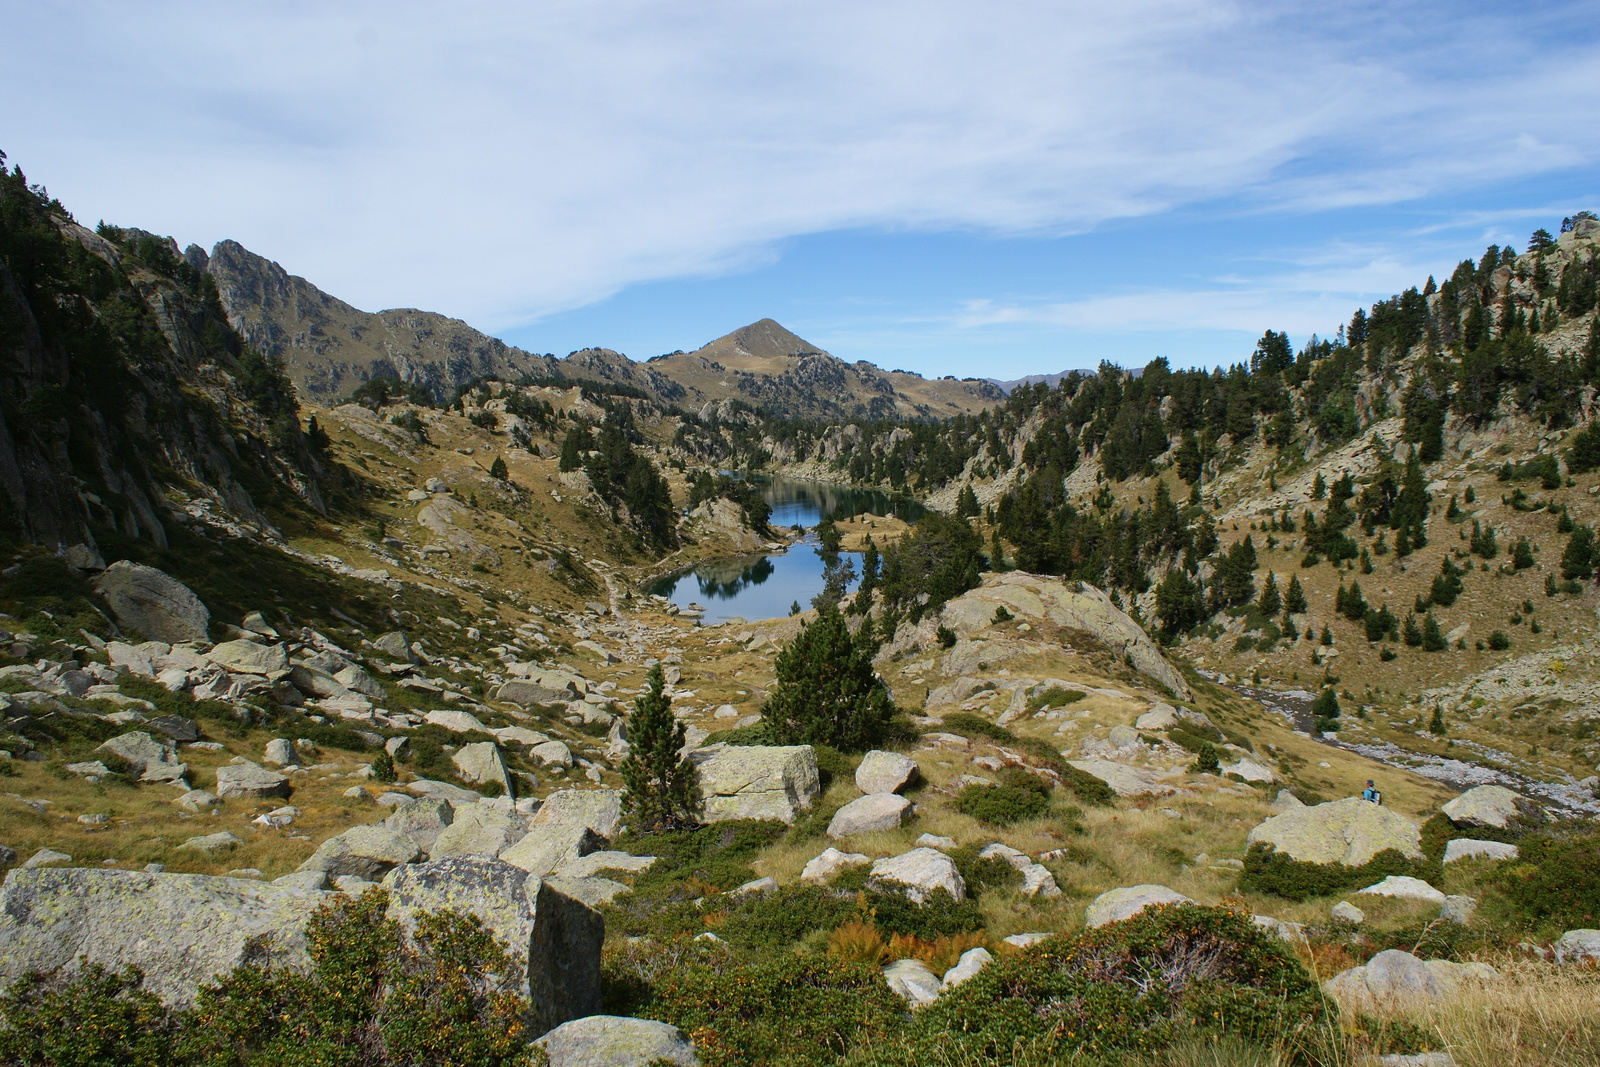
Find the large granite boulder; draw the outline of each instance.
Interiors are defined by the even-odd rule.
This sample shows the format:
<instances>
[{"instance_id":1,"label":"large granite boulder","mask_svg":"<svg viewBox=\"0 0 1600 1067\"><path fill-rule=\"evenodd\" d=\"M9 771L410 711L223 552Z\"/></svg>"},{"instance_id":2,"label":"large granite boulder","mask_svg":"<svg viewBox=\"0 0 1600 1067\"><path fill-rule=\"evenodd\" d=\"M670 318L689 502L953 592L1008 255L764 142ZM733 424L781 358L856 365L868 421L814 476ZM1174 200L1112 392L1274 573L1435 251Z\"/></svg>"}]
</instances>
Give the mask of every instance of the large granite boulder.
<instances>
[{"instance_id":1,"label":"large granite boulder","mask_svg":"<svg viewBox=\"0 0 1600 1067\"><path fill-rule=\"evenodd\" d=\"M482 804L456 808L450 825L440 831L428 853L435 860L450 857L497 857L527 833L527 821L518 813Z\"/></svg>"},{"instance_id":2,"label":"large granite boulder","mask_svg":"<svg viewBox=\"0 0 1600 1067\"><path fill-rule=\"evenodd\" d=\"M1166 795L1177 792L1177 787L1157 776L1156 772L1105 759L1093 758L1068 761L1071 766L1104 782L1119 796L1143 796Z\"/></svg>"},{"instance_id":3,"label":"large granite boulder","mask_svg":"<svg viewBox=\"0 0 1600 1067\"><path fill-rule=\"evenodd\" d=\"M1265 843L1296 860L1323 864L1337 863L1353 866L1365 864L1381 851L1393 849L1410 858L1421 858L1420 827L1391 810L1358 798L1346 798L1317 805L1291 810L1269 818L1251 830L1247 838L1248 844Z\"/></svg>"},{"instance_id":4,"label":"large granite boulder","mask_svg":"<svg viewBox=\"0 0 1600 1067\"><path fill-rule=\"evenodd\" d=\"M1447 843L1442 863L1448 864L1468 859L1505 860L1515 860L1520 856L1518 846L1501 842L1470 839L1453 839Z\"/></svg>"},{"instance_id":5,"label":"large granite boulder","mask_svg":"<svg viewBox=\"0 0 1600 1067\"><path fill-rule=\"evenodd\" d=\"M770 819L792 824L799 811L810 807L822 790L814 751L809 745L793 746L720 746L692 751L689 757L698 770L706 822L738 819Z\"/></svg>"},{"instance_id":6,"label":"large granite boulder","mask_svg":"<svg viewBox=\"0 0 1600 1067\"><path fill-rule=\"evenodd\" d=\"M1162 885L1147 884L1114 889L1100 895L1088 905L1085 915L1085 926L1093 928L1128 919L1150 907L1169 904L1192 903L1186 896Z\"/></svg>"},{"instance_id":7,"label":"large granite boulder","mask_svg":"<svg viewBox=\"0 0 1600 1067\"><path fill-rule=\"evenodd\" d=\"M495 699L524 706L563 704L579 698L579 694L569 687L558 687L534 681L513 679L504 683L496 690Z\"/></svg>"},{"instance_id":8,"label":"large granite boulder","mask_svg":"<svg viewBox=\"0 0 1600 1067\"><path fill-rule=\"evenodd\" d=\"M549 1059L549 1067L659 1067L662 1063L685 1067L698 1067L699 1061L691 1044L676 1027L662 1022L628 1017L595 1015L566 1022L533 1043L544 1050Z\"/></svg>"},{"instance_id":9,"label":"large granite boulder","mask_svg":"<svg viewBox=\"0 0 1600 1067\"><path fill-rule=\"evenodd\" d=\"M175 758L175 746L170 743L157 741L146 731L130 731L112 738L100 745L95 751L114 756L126 761L134 774L141 775L150 765L173 765Z\"/></svg>"},{"instance_id":10,"label":"large granite boulder","mask_svg":"<svg viewBox=\"0 0 1600 1067\"><path fill-rule=\"evenodd\" d=\"M247 798L287 797L291 793L288 777L245 760L239 764L223 766L217 769L217 782L216 795L220 798L238 797Z\"/></svg>"},{"instance_id":11,"label":"large granite boulder","mask_svg":"<svg viewBox=\"0 0 1600 1067\"><path fill-rule=\"evenodd\" d=\"M830 847L806 863L802 871L801 881L805 883L824 884L845 869L869 864L871 860L868 855L857 853L846 853Z\"/></svg>"},{"instance_id":12,"label":"large granite boulder","mask_svg":"<svg viewBox=\"0 0 1600 1067\"><path fill-rule=\"evenodd\" d=\"M382 823L377 825L353 827L323 842L312 855L297 868L297 872L322 871L330 881L345 876L352 876L373 882L395 867L415 860L420 852L416 842L406 835Z\"/></svg>"},{"instance_id":13,"label":"large granite boulder","mask_svg":"<svg viewBox=\"0 0 1600 1067\"><path fill-rule=\"evenodd\" d=\"M929 848L917 848L903 854L874 861L870 870L869 881L882 888L898 891L917 903L924 903L938 890L944 890L957 901L966 897L966 885L953 860L939 851Z\"/></svg>"},{"instance_id":14,"label":"large granite boulder","mask_svg":"<svg viewBox=\"0 0 1600 1067\"><path fill-rule=\"evenodd\" d=\"M883 968L884 978L890 989L905 1000L910 1007L917 1008L931 1003L938 998L941 991L941 980L920 960L912 958L893 961Z\"/></svg>"},{"instance_id":15,"label":"large granite boulder","mask_svg":"<svg viewBox=\"0 0 1600 1067\"><path fill-rule=\"evenodd\" d=\"M896 829L910 817L914 805L903 797L892 793L877 793L857 798L841 807L834 815L827 829L827 835L836 840L858 834Z\"/></svg>"},{"instance_id":16,"label":"large granite boulder","mask_svg":"<svg viewBox=\"0 0 1600 1067\"><path fill-rule=\"evenodd\" d=\"M1424 901L1431 904L1444 905L1446 898L1445 894L1424 880L1409 876L1401 876L1392 875L1386 877L1376 884L1357 890L1358 894L1389 897L1396 899Z\"/></svg>"},{"instance_id":17,"label":"large granite boulder","mask_svg":"<svg viewBox=\"0 0 1600 1067\"><path fill-rule=\"evenodd\" d=\"M470 783L499 783L505 796L512 796L512 782L503 758L497 745L492 740L463 746L452 755L452 761L461 777Z\"/></svg>"},{"instance_id":18,"label":"large granite boulder","mask_svg":"<svg viewBox=\"0 0 1600 1067\"><path fill-rule=\"evenodd\" d=\"M209 611L191 589L160 570L126 560L120 560L110 565L95 581L95 588L106 601L120 626L137 632L148 640L171 642L202 641L207 639L210 618Z\"/></svg>"},{"instance_id":19,"label":"large granite boulder","mask_svg":"<svg viewBox=\"0 0 1600 1067\"><path fill-rule=\"evenodd\" d=\"M1567 931L1552 944L1553 956L1557 963L1577 963L1600 962L1600 930L1590 929L1576 929Z\"/></svg>"},{"instance_id":20,"label":"large granite boulder","mask_svg":"<svg viewBox=\"0 0 1600 1067\"><path fill-rule=\"evenodd\" d=\"M419 915L448 909L476 916L507 946L511 957L524 967L532 1006L530 1037L536 1037L570 1020L596 1014L600 1007L600 955L604 934L603 920L593 909L519 868L490 858L450 858L398 867L383 882L389 892L389 916L412 930Z\"/></svg>"},{"instance_id":21,"label":"large granite boulder","mask_svg":"<svg viewBox=\"0 0 1600 1067\"><path fill-rule=\"evenodd\" d=\"M1392 949L1377 953L1366 965L1349 969L1324 982L1322 989L1346 1011L1370 1011L1438 1000L1452 994L1463 979L1492 980L1499 976L1492 966L1481 963L1462 964L1444 960L1422 960L1403 950Z\"/></svg>"},{"instance_id":22,"label":"large granite boulder","mask_svg":"<svg viewBox=\"0 0 1600 1067\"><path fill-rule=\"evenodd\" d=\"M32 970L54 977L77 974L81 961L117 970L132 965L144 971L145 987L170 1005L188 1005L201 985L249 960L296 968L306 967L305 925L326 894L246 879L84 868L35 868L10 871L0 889L0 978L15 979Z\"/></svg>"},{"instance_id":23,"label":"large granite boulder","mask_svg":"<svg viewBox=\"0 0 1600 1067\"><path fill-rule=\"evenodd\" d=\"M531 821L531 827L576 824L586 826L600 837L609 839L615 836L621 825L621 791L609 789L561 790L551 793L545 800Z\"/></svg>"},{"instance_id":24,"label":"large granite boulder","mask_svg":"<svg viewBox=\"0 0 1600 1067\"><path fill-rule=\"evenodd\" d=\"M1545 821L1544 813L1525 797L1505 787L1497 785L1483 785L1471 789L1443 805L1440 810L1453 822L1459 825L1491 828L1505 830L1517 824L1538 825Z\"/></svg>"},{"instance_id":25,"label":"large granite boulder","mask_svg":"<svg viewBox=\"0 0 1600 1067\"><path fill-rule=\"evenodd\" d=\"M915 781L918 773L917 765L914 760L900 753L873 750L865 754L855 772L855 782L863 794L896 793Z\"/></svg>"},{"instance_id":26,"label":"large granite boulder","mask_svg":"<svg viewBox=\"0 0 1600 1067\"><path fill-rule=\"evenodd\" d=\"M603 842L589 827L581 823L565 823L534 827L518 841L499 854L502 860L538 876L544 876L573 861L595 852Z\"/></svg>"},{"instance_id":27,"label":"large granite boulder","mask_svg":"<svg viewBox=\"0 0 1600 1067\"><path fill-rule=\"evenodd\" d=\"M1063 581L1020 572L987 576L982 586L946 603L938 620L962 638L971 638L993 627L997 607L1005 607L1014 618L1029 620L1047 620L1063 628L1085 632L1113 651L1119 659L1129 661L1134 669L1160 683L1181 699L1191 699L1190 689L1180 673L1165 660L1157 646L1131 617L1113 604L1105 593L1088 583Z\"/></svg>"},{"instance_id":28,"label":"large granite boulder","mask_svg":"<svg viewBox=\"0 0 1600 1067\"><path fill-rule=\"evenodd\" d=\"M448 802L437 798L425 797L400 808L383 820L382 825L404 836L416 847L421 854L431 858L433 848L439 835L452 823L454 810Z\"/></svg>"}]
</instances>

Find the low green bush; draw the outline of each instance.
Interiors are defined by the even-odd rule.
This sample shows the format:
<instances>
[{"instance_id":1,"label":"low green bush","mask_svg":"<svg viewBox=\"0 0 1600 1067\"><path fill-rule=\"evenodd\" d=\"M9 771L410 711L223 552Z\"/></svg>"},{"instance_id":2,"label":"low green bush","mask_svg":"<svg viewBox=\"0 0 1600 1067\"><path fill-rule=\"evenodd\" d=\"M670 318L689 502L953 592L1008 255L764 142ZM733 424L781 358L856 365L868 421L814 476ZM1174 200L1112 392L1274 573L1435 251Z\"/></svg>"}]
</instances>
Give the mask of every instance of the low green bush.
<instances>
[{"instance_id":1,"label":"low green bush","mask_svg":"<svg viewBox=\"0 0 1600 1067\"><path fill-rule=\"evenodd\" d=\"M1265 843L1257 843L1246 853L1244 870L1239 882L1240 890L1262 892L1297 901L1337 894L1353 887L1371 885L1390 875L1407 875L1437 881L1437 863L1410 860L1397 850L1389 849L1380 852L1365 864L1354 867L1336 863L1320 864L1296 860Z\"/></svg>"},{"instance_id":2,"label":"low green bush","mask_svg":"<svg viewBox=\"0 0 1600 1067\"><path fill-rule=\"evenodd\" d=\"M1274 1045L1294 1053L1312 1042L1330 1007L1313 979L1286 948L1254 926L1246 913L1184 905L1150 909L1132 919L1043 943L1026 952L1003 957L914 1015L904 1035L852 1060L863 1067L912 1067L932 1060L993 1063L1010 1063L1014 1048L1051 1048L1053 1062L1124 1063L1131 1055L1158 1052L1180 1039L1225 1033L1254 1045Z\"/></svg>"},{"instance_id":3,"label":"low green bush","mask_svg":"<svg viewBox=\"0 0 1600 1067\"><path fill-rule=\"evenodd\" d=\"M1036 712L1046 707L1062 707L1082 700L1087 696L1083 691L1066 689L1060 686L1051 686L1026 700L1029 712Z\"/></svg>"},{"instance_id":4,"label":"low green bush","mask_svg":"<svg viewBox=\"0 0 1600 1067\"><path fill-rule=\"evenodd\" d=\"M956 712L945 716L940 724L944 730L969 737L984 737L991 740L1009 743L1017 740L1016 736L1008 729L976 714L968 712Z\"/></svg>"},{"instance_id":5,"label":"low green bush","mask_svg":"<svg viewBox=\"0 0 1600 1067\"><path fill-rule=\"evenodd\" d=\"M731 953L709 952L684 956L652 976L654 980L639 999L640 1014L676 1025L695 1041L697 1055L704 1067L817 1067L839 1063L859 1042L893 1033L903 1024L904 1002L888 989L880 969L867 964L841 962L828 957L783 955L750 961Z\"/></svg>"},{"instance_id":6,"label":"low green bush","mask_svg":"<svg viewBox=\"0 0 1600 1067\"><path fill-rule=\"evenodd\" d=\"M961 875L969 894L980 896L989 889L1005 890L1021 885L1022 874L1008 862L998 857L980 857L981 846L969 845L948 853Z\"/></svg>"},{"instance_id":7,"label":"low green bush","mask_svg":"<svg viewBox=\"0 0 1600 1067\"><path fill-rule=\"evenodd\" d=\"M955 807L958 811L993 826L1008 826L1018 822L1042 816L1048 810L1048 795L1043 791L1008 785L992 785L974 784L966 787L957 795Z\"/></svg>"},{"instance_id":8,"label":"low green bush","mask_svg":"<svg viewBox=\"0 0 1600 1067\"><path fill-rule=\"evenodd\" d=\"M956 901L943 888L932 891L925 903L918 904L900 892L867 892L863 899L874 923L885 937L895 934L909 935L928 941L983 929L984 920L975 898L970 895Z\"/></svg>"},{"instance_id":9,"label":"low green bush","mask_svg":"<svg viewBox=\"0 0 1600 1067\"><path fill-rule=\"evenodd\" d=\"M857 913L854 897L814 886L787 886L773 893L750 897L728 912L723 922L715 928L716 935L737 948L765 955L788 952L810 932L832 930ZM713 900L708 906L715 907L717 902Z\"/></svg>"},{"instance_id":10,"label":"low green bush","mask_svg":"<svg viewBox=\"0 0 1600 1067\"><path fill-rule=\"evenodd\" d=\"M1502 864L1497 871L1495 883L1517 910L1531 922L1554 930L1600 927L1600 834L1588 833L1569 836L1557 829L1524 836L1518 843L1519 858L1516 862Z\"/></svg>"}]
</instances>

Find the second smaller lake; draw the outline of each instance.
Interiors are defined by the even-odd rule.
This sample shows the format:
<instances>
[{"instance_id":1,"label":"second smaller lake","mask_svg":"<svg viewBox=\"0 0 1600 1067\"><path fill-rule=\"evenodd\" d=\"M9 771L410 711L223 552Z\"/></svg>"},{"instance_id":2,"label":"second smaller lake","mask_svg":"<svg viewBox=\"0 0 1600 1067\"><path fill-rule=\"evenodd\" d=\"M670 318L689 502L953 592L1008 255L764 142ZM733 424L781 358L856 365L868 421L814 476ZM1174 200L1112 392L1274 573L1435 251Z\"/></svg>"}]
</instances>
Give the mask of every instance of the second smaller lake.
<instances>
[{"instance_id":1,"label":"second smaller lake","mask_svg":"<svg viewBox=\"0 0 1600 1067\"><path fill-rule=\"evenodd\" d=\"M654 583L649 592L667 597L675 606L686 609L692 602L706 608L702 620L711 625L737 617L752 621L788 616L792 604L798 602L802 609L809 608L811 598L822 588L825 563L814 542L801 542L784 553L709 561ZM857 575L861 567L861 553L841 552L839 558L851 561Z\"/></svg>"}]
</instances>

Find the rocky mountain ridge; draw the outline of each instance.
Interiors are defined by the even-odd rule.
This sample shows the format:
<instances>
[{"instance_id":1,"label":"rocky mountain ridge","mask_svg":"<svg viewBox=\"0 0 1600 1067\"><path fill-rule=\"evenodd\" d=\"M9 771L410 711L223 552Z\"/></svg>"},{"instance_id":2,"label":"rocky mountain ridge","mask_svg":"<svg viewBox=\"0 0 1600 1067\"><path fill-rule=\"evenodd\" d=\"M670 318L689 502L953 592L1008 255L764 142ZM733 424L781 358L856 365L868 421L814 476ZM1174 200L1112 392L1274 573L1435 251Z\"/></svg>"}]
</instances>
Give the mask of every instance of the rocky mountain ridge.
<instances>
[{"instance_id":1,"label":"rocky mountain ridge","mask_svg":"<svg viewBox=\"0 0 1600 1067\"><path fill-rule=\"evenodd\" d=\"M282 360L301 394L325 404L346 396L370 378L386 376L422 386L437 399L447 399L457 386L483 377L511 381L524 377L554 381L601 382L636 390L658 402L700 412L708 404L735 399L788 418L933 417L978 410L1000 399L1001 394L984 381L929 380L904 371L885 372L865 362L847 364L765 318L690 352L674 352L639 363L609 349L587 348L560 358L530 353L488 336L455 319L411 308L368 313L357 309L232 241L221 241L208 253L193 245L184 254L189 263L213 277L232 326L256 349Z\"/></svg>"}]
</instances>

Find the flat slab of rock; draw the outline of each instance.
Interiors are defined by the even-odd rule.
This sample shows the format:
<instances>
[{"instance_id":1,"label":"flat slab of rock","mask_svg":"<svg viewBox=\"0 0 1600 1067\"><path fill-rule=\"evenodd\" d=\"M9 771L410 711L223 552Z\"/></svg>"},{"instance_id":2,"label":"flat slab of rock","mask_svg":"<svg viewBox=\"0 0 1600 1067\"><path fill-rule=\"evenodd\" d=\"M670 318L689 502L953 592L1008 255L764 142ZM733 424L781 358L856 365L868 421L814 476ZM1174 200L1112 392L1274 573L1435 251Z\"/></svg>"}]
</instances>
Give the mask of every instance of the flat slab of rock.
<instances>
[{"instance_id":1,"label":"flat slab of rock","mask_svg":"<svg viewBox=\"0 0 1600 1067\"><path fill-rule=\"evenodd\" d=\"M410 802L399 806L380 824L406 837L418 849L419 853L430 858L433 847L438 837L454 820L454 808L444 800L430 797L415 800L402 794L384 794L379 797L379 804L384 803L384 797L393 795Z\"/></svg>"},{"instance_id":2,"label":"flat slab of rock","mask_svg":"<svg viewBox=\"0 0 1600 1067\"><path fill-rule=\"evenodd\" d=\"M588 827L579 822L534 827L513 844L499 853L501 859L533 874L544 877L558 868L595 852L603 841Z\"/></svg>"},{"instance_id":3,"label":"flat slab of rock","mask_svg":"<svg viewBox=\"0 0 1600 1067\"><path fill-rule=\"evenodd\" d=\"M395 867L414 860L421 854L418 845L410 836L388 825L379 824L371 826L356 826L324 841L311 856L297 868L297 873L320 871L330 880L348 876L374 882Z\"/></svg>"},{"instance_id":4,"label":"flat slab of rock","mask_svg":"<svg viewBox=\"0 0 1600 1067\"><path fill-rule=\"evenodd\" d=\"M900 753L873 750L865 754L855 773L855 782L863 794L896 793L915 781L918 771L915 761Z\"/></svg>"},{"instance_id":5,"label":"flat slab of rock","mask_svg":"<svg viewBox=\"0 0 1600 1067\"><path fill-rule=\"evenodd\" d=\"M843 852L835 848L830 847L809 861L802 870L801 877L802 882L817 884L826 883L841 871L854 867L868 865L872 860L865 854Z\"/></svg>"},{"instance_id":6,"label":"flat slab of rock","mask_svg":"<svg viewBox=\"0 0 1600 1067\"><path fill-rule=\"evenodd\" d=\"M1111 788L1118 796L1167 795L1176 792L1176 787L1158 778L1152 772L1104 759L1068 760L1070 765L1099 779Z\"/></svg>"},{"instance_id":7,"label":"flat slab of rock","mask_svg":"<svg viewBox=\"0 0 1600 1067\"><path fill-rule=\"evenodd\" d=\"M494 858L522 839L528 831L527 821L516 812L502 810L486 805L477 804L456 808L449 826L440 831L428 853L434 859L453 857L477 857Z\"/></svg>"},{"instance_id":8,"label":"flat slab of rock","mask_svg":"<svg viewBox=\"0 0 1600 1067\"><path fill-rule=\"evenodd\" d=\"M1018 949L1025 949L1057 935L1046 932L1026 932L1007 936L1003 939L1004 943Z\"/></svg>"},{"instance_id":9,"label":"flat slab of rock","mask_svg":"<svg viewBox=\"0 0 1600 1067\"><path fill-rule=\"evenodd\" d=\"M283 645L269 645L246 639L218 643L207 655L211 662L232 672L264 676L277 674L289 670L287 654Z\"/></svg>"},{"instance_id":10,"label":"flat slab of rock","mask_svg":"<svg viewBox=\"0 0 1600 1067\"><path fill-rule=\"evenodd\" d=\"M842 806L834 815L827 829L827 837L841 839L858 834L896 829L911 817L913 806L908 800L896 794L880 793L860 797Z\"/></svg>"},{"instance_id":11,"label":"flat slab of rock","mask_svg":"<svg viewBox=\"0 0 1600 1067\"><path fill-rule=\"evenodd\" d=\"M11 870L0 889L0 978L14 979L31 970L63 978L79 973L79 958L115 971L133 964L145 973L144 987L170 1005L189 1005L201 985L253 958L300 970L309 964L303 931L324 894L247 879L83 868Z\"/></svg>"},{"instance_id":12,"label":"flat slab of rock","mask_svg":"<svg viewBox=\"0 0 1600 1067\"><path fill-rule=\"evenodd\" d=\"M209 611L192 590L163 571L126 560L120 560L110 565L94 583L96 589L106 600L120 626L136 631L147 639L166 642L202 641L207 639L210 619Z\"/></svg>"},{"instance_id":13,"label":"flat slab of rock","mask_svg":"<svg viewBox=\"0 0 1600 1067\"><path fill-rule=\"evenodd\" d=\"M489 733L488 727L473 715L465 711L453 710L433 710L426 713L425 719L428 723L440 726L453 732L469 732L473 731Z\"/></svg>"},{"instance_id":14,"label":"flat slab of rock","mask_svg":"<svg viewBox=\"0 0 1600 1067\"><path fill-rule=\"evenodd\" d=\"M879 859L872 864L869 880L880 887L900 891L916 903L925 903L936 891L943 890L957 901L966 897L966 885L953 860L935 849L917 848L901 855Z\"/></svg>"},{"instance_id":15,"label":"flat slab of rock","mask_svg":"<svg viewBox=\"0 0 1600 1067\"><path fill-rule=\"evenodd\" d=\"M586 826L599 836L608 839L616 835L621 825L621 790L593 789L589 790L559 790L549 795L532 818L530 828L563 824L577 824Z\"/></svg>"},{"instance_id":16,"label":"flat slab of rock","mask_svg":"<svg viewBox=\"0 0 1600 1067\"><path fill-rule=\"evenodd\" d=\"M1419 900L1442 905L1445 900L1445 894L1424 880L1408 876L1395 876L1391 875L1373 885L1357 890L1357 894L1375 895L1402 899Z\"/></svg>"},{"instance_id":17,"label":"flat slab of rock","mask_svg":"<svg viewBox=\"0 0 1600 1067\"><path fill-rule=\"evenodd\" d=\"M1515 845L1501 842L1469 839L1456 839L1448 841L1442 862L1447 864L1467 859L1514 860L1519 857L1519 848Z\"/></svg>"},{"instance_id":18,"label":"flat slab of rock","mask_svg":"<svg viewBox=\"0 0 1600 1067\"><path fill-rule=\"evenodd\" d=\"M389 917L411 930L418 914L449 909L477 916L507 946L512 957L526 966L528 989L533 1005L530 1036L538 1036L567 1021L596 1014L600 1006L600 953L604 935L603 920L594 910L521 869L494 859L453 858L397 867L384 881L389 893Z\"/></svg>"},{"instance_id":19,"label":"flat slab of rock","mask_svg":"<svg viewBox=\"0 0 1600 1067\"><path fill-rule=\"evenodd\" d=\"M239 838L227 831L222 831L214 834L189 838L177 848L197 851L208 854L230 850L242 842Z\"/></svg>"},{"instance_id":20,"label":"flat slab of rock","mask_svg":"<svg viewBox=\"0 0 1600 1067\"><path fill-rule=\"evenodd\" d=\"M1346 901L1339 901L1330 910L1330 917L1336 921L1357 925L1364 923L1366 918L1365 914L1361 909Z\"/></svg>"},{"instance_id":21,"label":"flat slab of rock","mask_svg":"<svg viewBox=\"0 0 1600 1067\"><path fill-rule=\"evenodd\" d=\"M454 807L475 806L481 798L481 794L450 783L424 779L420 779L407 784L405 788L415 795L444 801Z\"/></svg>"},{"instance_id":22,"label":"flat slab of rock","mask_svg":"<svg viewBox=\"0 0 1600 1067\"><path fill-rule=\"evenodd\" d=\"M246 798L287 797L290 792L289 779L283 775L250 762L224 766L217 768L217 780L216 793L219 798L239 797Z\"/></svg>"},{"instance_id":23,"label":"flat slab of rock","mask_svg":"<svg viewBox=\"0 0 1600 1067\"><path fill-rule=\"evenodd\" d=\"M698 769L706 822L738 819L770 819L792 824L798 812L810 807L822 792L814 750L808 745L794 746L720 746L692 751L688 756Z\"/></svg>"},{"instance_id":24,"label":"flat slab of rock","mask_svg":"<svg viewBox=\"0 0 1600 1067\"><path fill-rule=\"evenodd\" d=\"M652 856L640 856L614 851L595 851L562 864L558 871L563 877L582 878L593 877L603 871L636 873L648 870L658 859Z\"/></svg>"},{"instance_id":25,"label":"flat slab of rock","mask_svg":"<svg viewBox=\"0 0 1600 1067\"><path fill-rule=\"evenodd\" d=\"M496 690L495 699L524 706L561 704L574 700L580 695L570 688L543 684L534 681L512 680L504 683Z\"/></svg>"},{"instance_id":26,"label":"flat slab of rock","mask_svg":"<svg viewBox=\"0 0 1600 1067\"><path fill-rule=\"evenodd\" d=\"M1271 782L1276 780L1276 774L1268 767L1252 759L1242 758L1233 763L1221 765L1220 769L1224 775L1236 775L1248 782Z\"/></svg>"},{"instance_id":27,"label":"flat slab of rock","mask_svg":"<svg viewBox=\"0 0 1600 1067\"><path fill-rule=\"evenodd\" d=\"M1031 863L1020 869L1024 879L1019 890L1023 896L1032 898L1049 899L1061 896L1063 892L1060 888L1049 869L1038 863Z\"/></svg>"},{"instance_id":28,"label":"flat slab of rock","mask_svg":"<svg viewBox=\"0 0 1600 1067\"><path fill-rule=\"evenodd\" d=\"M698 1067L699 1062L690 1043L676 1027L656 1021L626 1017L595 1015L565 1023L546 1034L534 1043L545 1050L551 1067L647 1067L664 1061L677 1067Z\"/></svg>"},{"instance_id":29,"label":"flat slab of rock","mask_svg":"<svg viewBox=\"0 0 1600 1067\"><path fill-rule=\"evenodd\" d=\"M1421 858L1420 827L1387 808L1356 798L1346 798L1317 805L1291 810L1270 818L1251 830L1247 838L1249 845L1264 842L1294 859L1313 863L1340 863L1350 866L1363 865L1384 849L1394 849L1411 858Z\"/></svg>"},{"instance_id":30,"label":"flat slab of rock","mask_svg":"<svg viewBox=\"0 0 1600 1067\"><path fill-rule=\"evenodd\" d=\"M1191 899L1165 886L1149 884L1130 887L1121 887L1102 894L1089 904L1085 914L1085 927L1097 927L1131 918L1149 907L1169 904L1192 903Z\"/></svg>"},{"instance_id":31,"label":"flat slab of rock","mask_svg":"<svg viewBox=\"0 0 1600 1067\"><path fill-rule=\"evenodd\" d=\"M1443 805L1440 810L1456 824L1505 829L1520 821L1539 823L1544 821L1543 813L1527 798L1505 787L1497 785L1483 785L1471 789Z\"/></svg>"},{"instance_id":32,"label":"flat slab of rock","mask_svg":"<svg viewBox=\"0 0 1600 1067\"><path fill-rule=\"evenodd\" d=\"M545 880L547 885L591 907L597 907L609 903L618 896L632 891L628 885L604 877L594 876L581 878L569 877L558 874L550 874Z\"/></svg>"}]
</instances>

